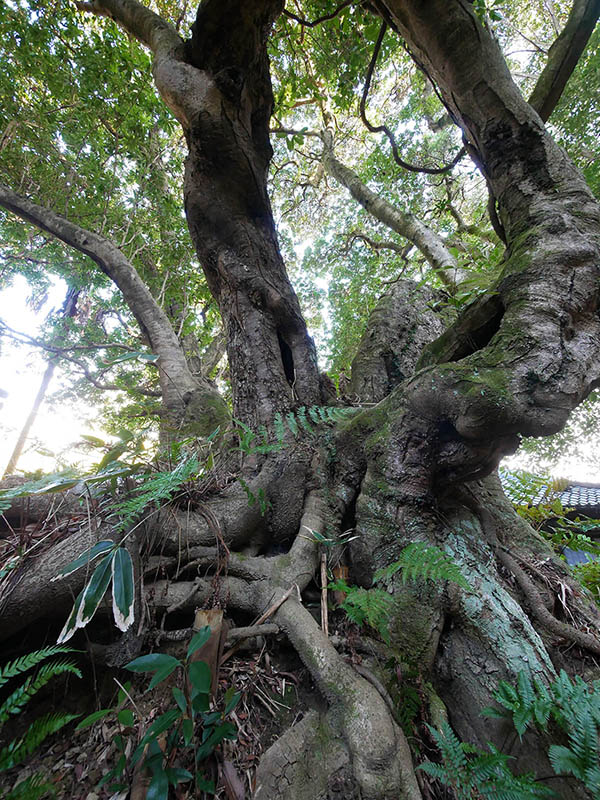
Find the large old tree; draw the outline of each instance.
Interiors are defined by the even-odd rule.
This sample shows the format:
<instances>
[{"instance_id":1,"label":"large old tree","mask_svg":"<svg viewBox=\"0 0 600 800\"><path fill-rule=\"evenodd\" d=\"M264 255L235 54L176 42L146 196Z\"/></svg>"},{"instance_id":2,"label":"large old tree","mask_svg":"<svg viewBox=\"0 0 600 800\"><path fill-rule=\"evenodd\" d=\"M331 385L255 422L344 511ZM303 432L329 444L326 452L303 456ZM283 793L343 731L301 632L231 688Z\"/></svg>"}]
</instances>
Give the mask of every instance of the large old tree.
<instances>
[{"instance_id":1,"label":"large old tree","mask_svg":"<svg viewBox=\"0 0 600 800\"><path fill-rule=\"evenodd\" d=\"M136 0L96 0L34 11L10 4L1 47L13 46L11 81L17 96L5 107L0 203L6 210L6 263L22 262L31 275L58 262L74 286L118 287L122 313L132 315L157 362L156 381L139 373L137 390L158 398L163 454L174 440L206 437L219 425L222 449L232 453L231 419L272 436L277 415L315 406L353 405L357 412L322 435L305 436L225 466L268 502L251 504L239 482L220 481L192 508L169 508L137 529L133 554L165 560L142 587L150 603L180 611L215 601L213 571L220 571L219 598L234 621L256 617L294 585L298 587L273 617L313 678L324 702L265 751L257 775L257 798L324 798L338 771L345 770L358 798L425 798L414 770L418 762L379 685L399 675L385 673L386 655L431 686L432 707L443 707L457 735L482 747L489 741L517 756L516 769L548 776L547 743L532 735L524 747L509 736L506 722L480 717L501 678L514 682L521 670L546 683L560 668L594 677L600 649L600 614L546 544L513 511L494 472L501 458L517 449L520 438L553 435L600 381L600 209L585 179L545 127L578 63L600 11L597 0L576 0L548 53L540 51L536 85L516 86L501 48L510 38L501 26L495 36L482 4L458 0L386 0L298 3L285 10L283 0L202 0L186 36L187 6L158 2L162 16ZM314 243L320 219L301 205L323 190L334 207L346 189L367 212L346 238L345 251L369 298L375 290L358 263L385 248L401 263L413 261L413 275L384 287L363 331L364 316L347 322L352 374L342 376L338 398L318 366L316 350L283 259L268 187L286 183L285 142L291 169L306 173L283 203L279 237L293 260L291 212L295 207ZM461 568L471 588L437 582L402 583L400 572L388 582L393 602L389 645L379 644L379 682L349 664L299 599L318 573L320 554L315 530L332 539L351 528L355 536L341 555L349 565L351 582L369 588L376 570L394 562L408 543L423 542L442 548ZM60 626L84 577L50 584L58 569L108 531L104 524L83 526L22 566L2 597L1 638L13 637L51 608ZM371 152L370 184L351 157L364 132L348 116L358 106L369 130L379 133L377 100L392 111L394 102L423 116L412 128L396 107L393 144ZM228 362L227 399L210 379L208 338L217 330L215 303L223 325ZM210 294L201 285L181 234L172 181L179 173L178 132L184 136L183 204L187 227ZM83 357L103 345L98 337L47 348L104 387ZM465 297L467 251L487 265L482 290ZM401 184L377 183L395 169L414 199L412 209L400 210ZM485 191L490 221L455 187ZM54 53L73 77L69 92L47 68ZM27 104L65 124L54 132L26 115ZM48 62L22 63L34 42L47 48ZM330 254L331 236L307 254L306 264ZM552 782L562 798L582 796L566 779ZM203 566L196 588L182 567L187 559ZM141 348L110 330L117 353ZM205 328L189 323L190 309L205 306ZM107 98L124 71L123 96ZM90 177L78 180L74 148ZM270 179L273 134L280 150ZM411 146L411 139L431 143L427 154ZM131 150L114 159L120 137ZM148 100L150 81L164 104ZM569 617L556 597L568 592ZM277 83L276 118L270 59ZM321 273L336 282L335 266ZM325 204L321 224L332 225ZM110 198L125 184L119 204ZM429 273L435 289L422 286Z\"/></svg>"}]
</instances>

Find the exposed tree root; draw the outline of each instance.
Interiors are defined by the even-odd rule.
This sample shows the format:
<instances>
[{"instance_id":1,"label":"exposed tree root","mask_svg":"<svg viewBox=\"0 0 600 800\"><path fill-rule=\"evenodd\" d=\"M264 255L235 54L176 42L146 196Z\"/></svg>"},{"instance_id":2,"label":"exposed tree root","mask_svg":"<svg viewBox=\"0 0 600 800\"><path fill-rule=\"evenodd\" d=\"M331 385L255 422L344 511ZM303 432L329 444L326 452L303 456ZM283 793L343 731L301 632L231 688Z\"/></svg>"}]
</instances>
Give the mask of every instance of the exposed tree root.
<instances>
[{"instance_id":1,"label":"exposed tree root","mask_svg":"<svg viewBox=\"0 0 600 800\"><path fill-rule=\"evenodd\" d=\"M504 548L500 547L496 550L496 557L513 575L528 601L533 615L548 631L593 653L600 656L600 640L594 636L576 628L571 624L560 621L548 611L540 594L534 583L511 555Z\"/></svg>"},{"instance_id":2,"label":"exposed tree root","mask_svg":"<svg viewBox=\"0 0 600 800\"><path fill-rule=\"evenodd\" d=\"M304 607L290 599L277 613L276 618L312 675L322 694L329 702L329 710L338 730L342 731L350 753L354 772L363 798L377 800L421 800L421 794L416 780L409 747L405 737L392 718L385 702L377 690L344 661L321 631L312 617Z\"/></svg>"}]
</instances>

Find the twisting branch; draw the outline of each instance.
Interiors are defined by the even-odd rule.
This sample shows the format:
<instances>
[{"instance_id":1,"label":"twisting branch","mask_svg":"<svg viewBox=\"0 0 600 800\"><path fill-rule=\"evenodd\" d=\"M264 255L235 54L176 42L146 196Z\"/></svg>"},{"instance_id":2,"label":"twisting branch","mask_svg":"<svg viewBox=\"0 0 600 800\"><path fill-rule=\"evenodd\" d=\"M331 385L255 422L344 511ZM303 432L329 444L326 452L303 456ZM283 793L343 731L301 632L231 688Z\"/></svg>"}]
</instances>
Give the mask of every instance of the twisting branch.
<instances>
[{"instance_id":1,"label":"twisting branch","mask_svg":"<svg viewBox=\"0 0 600 800\"><path fill-rule=\"evenodd\" d=\"M175 410L185 403L185 397L201 390L207 401L227 414L224 402L216 390L200 377L195 378L189 368L179 341L165 312L157 302L133 265L113 242L89 230L84 229L52 210L39 205L16 193L7 186L0 184L0 205L38 228L51 234L69 246L89 256L116 285L147 338L154 353L159 356L160 380L163 400L167 408ZM96 383L86 367L79 364L89 381Z\"/></svg>"},{"instance_id":2,"label":"twisting branch","mask_svg":"<svg viewBox=\"0 0 600 800\"><path fill-rule=\"evenodd\" d=\"M452 161L443 167L435 168L422 167L408 163L401 158L395 137L391 130L385 125L373 125L366 116L366 104L376 63L378 58L387 27L387 22L383 20L368 69L359 108L362 122L371 133L384 133L390 143L394 159L397 164L406 170L417 173L434 174L442 174L450 171L462 158L466 152L464 147L460 149Z\"/></svg>"},{"instance_id":3,"label":"twisting branch","mask_svg":"<svg viewBox=\"0 0 600 800\"><path fill-rule=\"evenodd\" d=\"M528 101L538 113L544 122L548 120L559 101L564 89L584 50L594 29L600 13L600 0L574 0L566 25L550 48L547 62Z\"/></svg>"},{"instance_id":4,"label":"twisting branch","mask_svg":"<svg viewBox=\"0 0 600 800\"><path fill-rule=\"evenodd\" d=\"M339 15L343 9L353 4L356 0L346 0L332 12L328 14L311 21L304 19L285 9L284 9L283 14L287 17L299 23L304 27L312 28L317 26L322 23L333 19Z\"/></svg>"},{"instance_id":5,"label":"twisting branch","mask_svg":"<svg viewBox=\"0 0 600 800\"><path fill-rule=\"evenodd\" d=\"M80 359L68 354L67 349L49 344L19 331L13 329L0 319L0 336L4 335L8 336L15 341L32 345L52 354L54 359L52 363L56 363L56 359L62 359L75 365L86 379L94 386L103 391L122 391L123 387L113 383L106 383L101 381L98 376L104 375L109 369L103 370L95 376L90 371L86 364ZM105 344L105 345L76 346L68 350L103 349L110 349L117 348L131 351L134 349L124 345ZM162 393L158 390L151 390L137 385L136 391L148 397L161 397Z\"/></svg>"},{"instance_id":6,"label":"twisting branch","mask_svg":"<svg viewBox=\"0 0 600 800\"><path fill-rule=\"evenodd\" d=\"M477 501L471 492L463 492L462 496L468 506L478 516L484 531L488 538L498 560L513 576L528 601L532 614L546 630L595 654L600 656L600 640L595 636L580 630L572 625L559 620L547 609L539 592L533 581L510 553L507 548L500 543L498 535L498 529L495 519L489 510Z\"/></svg>"}]
</instances>

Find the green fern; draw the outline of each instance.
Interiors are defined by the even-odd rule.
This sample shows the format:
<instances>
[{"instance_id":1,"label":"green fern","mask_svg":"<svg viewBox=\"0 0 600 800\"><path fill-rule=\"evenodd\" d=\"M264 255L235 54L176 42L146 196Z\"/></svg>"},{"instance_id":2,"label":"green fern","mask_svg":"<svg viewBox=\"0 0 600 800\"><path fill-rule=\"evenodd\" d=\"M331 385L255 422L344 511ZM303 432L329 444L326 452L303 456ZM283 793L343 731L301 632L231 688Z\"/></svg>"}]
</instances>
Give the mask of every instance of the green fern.
<instances>
[{"instance_id":1,"label":"green fern","mask_svg":"<svg viewBox=\"0 0 600 800\"><path fill-rule=\"evenodd\" d=\"M284 415L279 412L273 417L273 427L274 439L270 438L268 433L263 426L257 434L239 420L234 420L238 433L239 449L246 454L266 454L280 450L287 446L290 433L295 440L303 433L312 436L316 434L315 427L326 425L334 425L347 420L361 409L354 407L321 407L315 406L307 408L303 406Z\"/></svg>"},{"instance_id":2,"label":"green fern","mask_svg":"<svg viewBox=\"0 0 600 800\"><path fill-rule=\"evenodd\" d=\"M399 683L397 691L393 696L397 722L399 723L406 736L411 737L415 734L415 722L422 708L422 703L420 695L416 687L406 680L404 675L403 680Z\"/></svg>"},{"instance_id":3,"label":"green fern","mask_svg":"<svg viewBox=\"0 0 600 800\"><path fill-rule=\"evenodd\" d=\"M598 741L600 730L600 681L588 686L578 675L573 682L562 670L556 681L547 687L538 682L533 682L525 672L519 674L516 687L503 680L493 695L502 708L485 709L485 715L511 718L520 737L530 725L534 724L539 730L546 731L551 718L568 739L567 745L550 745L548 755L553 768L557 775L571 775L579 780L597 797L600 793L600 755Z\"/></svg>"},{"instance_id":4,"label":"green fern","mask_svg":"<svg viewBox=\"0 0 600 800\"><path fill-rule=\"evenodd\" d=\"M36 773L21 781L6 795L4 796L4 800L37 800L49 794L56 796L54 786L40 775Z\"/></svg>"},{"instance_id":5,"label":"green fern","mask_svg":"<svg viewBox=\"0 0 600 800\"><path fill-rule=\"evenodd\" d=\"M456 800L471 800L477 796L486 800L530 800L552 796L552 790L537 783L532 775L514 776L508 766L509 757L498 751L493 745L489 745L489 754L469 744L460 741L446 722L439 731L428 725L428 729L440 752L441 764L426 762L418 768L453 790Z\"/></svg>"},{"instance_id":6,"label":"green fern","mask_svg":"<svg viewBox=\"0 0 600 800\"><path fill-rule=\"evenodd\" d=\"M23 684L13 691L0 706L0 726L6 722L11 715L18 714L30 699L44 686L54 677L68 672L81 677L81 672L71 661L54 661L42 666L35 676L28 677Z\"/></svg>"},{"instance_id":7,"label":"green fern","mask_svg":"<svg viewBox=\"0 0 600 800\"><path fill-rule=\"evenodd\" d=\"M387 592L379 589L365 589L361 587L348 585L345 580L341 579L328 585L329 590L344 592L346 597L340 606L345 612L350 620L360 626L367 625L377 631L385 642L389 642L388 620L392 611L393 599Z\"/></svg>"},{"instance_id":8,"label":"green fern","mask_svg":"<svg viewBox=\"0 0 600 800\"><path fill-rule=\"evenodd\" d=\"M401 553L399 559L386 567L376 571L373 582L389 581L398 571L402 570L402 582L405 583L409 580L423 579L437 582L442 581L452 581L468 591L470 587L459 567L440 548L420 542L414 542L407 546Z\"/></svg>"},{"instance_id":9,"label":"green fern","mask_svg":"<svg viewBox=\"0 0 600 800\"><path fill-rule=\"evenodd\" d=\"M10 769L23 761L36 750L47 737L56 732L78 717L78 714L55 713L36 719L28 729L25 735L19 739L13 741L7 746L0 750L0 772Z\"/></svg>"},{"instance_id":10,"label":"green fern","mask_svg":"<svg viewBox=\"0 0 600 800\"><path fill-rule=\"evenodd\" d=\"M9 679L27 671L45 659L55 655L74 652L72 648L62 646L58 645L54 645L26 654L12 662L7 663L4 667L0 668L0 687L4 685Z\"/></svg>"},{"instance_id":11,"label":"green fern","mask_svg":"<svg viewBox=\"0 0 600 800\"><path fill-rule=\"evenodd\" d=\"M110 510L121 518L117 529L124 530L134 523L150 504L159 505L164 502L172 500L174 495L187 483L192 480L201 470L198 458L194 455L183 458L175 468L169 471L156 472L142 481L133 494L128 496L126 500L112 504Z\"/></svg>"},{"instance_id":12,"label":"green fern","mask_svg":"<svg viewBox=\"0 0 600 800\"><path fill-rule=\"evenodd\" d=\"M36 749L46 737L59 730L79 715L56 713L36 719L22 737L13 740L0 751L0 772L7 770L20 763ZM5 699L0 706L0 730L10 716L20 713L27 702L52 678L65 673L70 673L81 677L80 671L72 662L62 659L44 664L35 675L30 676ZM25 655L5 665L0 671L0 686L6 684L10 679L20 675L35 667L47 658L59 654L74 652L71 648L60 646L51 646ZM38 791L42 788L42 782L33 777L29 782L21 782L8 797L15 798L35 798L41 796Z\"/></svg>"}]
</instances>

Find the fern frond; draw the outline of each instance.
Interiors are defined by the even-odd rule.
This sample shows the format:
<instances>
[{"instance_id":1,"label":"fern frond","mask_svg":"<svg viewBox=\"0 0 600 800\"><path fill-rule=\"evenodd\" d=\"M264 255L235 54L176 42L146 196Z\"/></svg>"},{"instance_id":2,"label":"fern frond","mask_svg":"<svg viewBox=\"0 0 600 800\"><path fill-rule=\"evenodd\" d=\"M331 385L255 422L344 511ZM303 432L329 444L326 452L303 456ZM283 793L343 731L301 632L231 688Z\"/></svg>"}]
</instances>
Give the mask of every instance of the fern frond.
<instances>
[{"instance_id":1,"label":"fern frond","mask_svg":"<svg viewBox=\"0 0 600 800\"><path fill-rule=\"evenodd\" d=\"M7 683L9 679L27 671L49 657L59 654L70 653L74 652L73 648L58 645L54 645L26 654L11 662L10 662L0 669L0 687Z\"/></svg>"},{"instance_id":2,"label":"fern frond","mask_svg":"<svg viewBox=\"0 0 600 800\"><path fill-rule=\"evenodd\" d=\"M49 794L55 796L56 794L54 786L41 775L36 773L30 776L16 785L8 794L4 796L4 800L37 800Z\"/></svg>"},{"instance_id":3,"label":"fern frond","mask_svg":"<svg viewBox=\"0 0 600 800\"><path fill-rule=\"evenodd\" d=\"M343 592L346 596L341 606L351 621L360 626L367 624L379 633L385 642L389 642L388 620L392 611L393 599L387 592L379 589L369 589L348 585L345 580L341 579L327 586L330 590Z\"/></svg>"},{"instance_id":4,"label":"fern frond","mask_svg":"<svg viewBox=\"0 0 600 800\"><path fill-rule=\"evenodd\" d=\"M62 728L80 715L56 713L36 719L29 728L24 736L17 740L12 741L9 745L0 750L0 771L10 769L24 760L49 736Z\"/></svg>"},{"instance_id":5,"label":"fern frond","mask_svg":"<svg viewBox=\"0 0 600 800\"><path fill-rule=\"evenodd\" d=\"M174 494L180 490L184 484L193 479L201 469L197 456L187 456L173 470L157 472L144 479L132 495L128 496L125 500L113 504L109 509L120 517L118 528L124 530L137 520L147 506L153 503L157 505L163 502L172 500Z\"/></svg>"},{"instance_id":6,"label":"fern frond","mask_svg":"<svg viewBox=\"0 0 600 800\"><path fill-rule=\"evenodd\" d=\"M469 591L470 587L456 563L440 548L420 542L415 542L408 545L401 553L399 559L386 567L375 572L374 582L388 580L399 571L402 570L402 582L405 583L409 580L423 579L436 582L443 581L451 581Z\"/></svg>"},{"instance_id":7,"label":"fern frond","mask_svg":"<svg viewBox=\"0 0 600 800\"><path fill-rule=\"evenodd\" d=\"M45 685L54 677L68 672L81 677L81 673L74 663L69 661L54 661L42 666L35 676L28 677L23 684L13 691L0 706L0 728L10 716L18 714L30 699Z\"/></svg>"}]
</instances>

